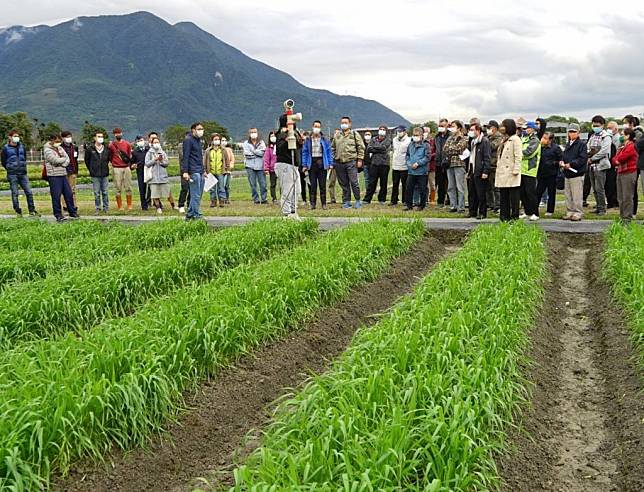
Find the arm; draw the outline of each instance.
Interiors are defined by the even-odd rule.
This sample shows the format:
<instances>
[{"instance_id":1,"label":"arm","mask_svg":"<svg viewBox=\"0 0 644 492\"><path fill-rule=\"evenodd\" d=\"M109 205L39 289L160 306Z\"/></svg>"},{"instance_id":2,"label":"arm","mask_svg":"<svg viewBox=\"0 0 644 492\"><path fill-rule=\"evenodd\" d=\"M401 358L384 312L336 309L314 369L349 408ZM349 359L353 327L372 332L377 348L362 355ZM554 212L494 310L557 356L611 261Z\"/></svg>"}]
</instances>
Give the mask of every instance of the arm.
<instances>
[{"instance_id":1,"label":"arm","mask_svg":"<svg viewBox=\"0 0 644 492\"><path fill-rule=\"evenodd\" d=\"M242 144L243 153L244 151L244 156L247 158L251 158L255 157L254 150L252 146L251 146L247 141Z\"/></svg>"},{"instance_id":2,"label":"arm","mask_svg":"<svg viewBox=\"0 0 644 492\"><path fill-rule=\"evenodd\" d=\"M309 169L311 166L312 144L310 139L303 143L302 150L302 167L305 169Z\"/></svg>"},{"instance_id":3,"label":"arm","mask_svg":"<svg viewBox=\"0 0 644 492\"><path fill-rule=\"evenodd\" d=\"M331 149L334 160L337 158L337 150L336 141L335 137L334 137L331 142Z\"/></svg>"},{"instance_id":4,"label":"arm","mask_svg":"<svg viewBox=\"0 0 644 492\"><path fill-rule=\"evenodd\" d=\"M482 174L490 176L491 168L491 145L488 139L483 139L482 146Z\"/></svg>"},{"instance_id":5,"label":"arm","mask_svg":"<svg viewBox=\"0 0 644 492\"><path fill-rule=\"evenodd\" d=\"M4 148L3 146L0 156L1 163L4 168L6 168L7 155L5 146Z\"/></svg>"},{"instance_id":6,"label":"arm","mask_svg":"<svg viewBox=\"0 0 644 492\"><path fill-rule=\"evenodd\" d=\"M585 145L579 145L579 152L577 157L570 163L571 167L579 171L581 169L586 165L588 159L587 154L587 149Z\"/></svg>"},{"instance_id":7,"label":"arm","mask_svg":"<svg viewBox=\"0 0 644 492\"><path fill-rule=\"evenodd\" d=\"M590 158L591 162L598 162L610 156L612 141L609 135L602 137L601 142L601 146L598 152Z\"/></svg>"},{"instance_id":8,"label":"arm","mask_svg":"<svg viewBox=\"0 0 644 492\"><path fill-rule=\"evenodd\" d=\"M421 158L420 158L415 162L417 163L419 168L422 167L427 167L429 162L428 146L426 145L422 145L423 152Z\"/></svg>"},{"instance_id":9,"label":"arm","mask_svg":"<svg viewBox=\"0 0 644 492\"><path fill-rule=\"evenodd\" d=\"M153 150L149 150L146 154L145 159L145 166L148 167L153 167L156 162L156 157L152 151Z\"/></svg>"},{"instance_id":10,"label":"arm","mask_svg":"<svg viewBox=\"0 0 644 492\"><path fill-rule=\"evenodd\" d=\"M162 167L168 167L169 163L169 160L166 152L161 150L162 160L159 162Z\"/></svg>"},{"instance_id":11,"label":"arm","mask_svg":"<svg viewBox=\"0 0 644 492\"><path fill-rule=\"evenodd\" d=\"M257 147L256 146L253 150L254 156L259 157L263 157L265 153L266 149L266 145L264 141L260 141L260 142Z\"/></svg>"},{"instance_id":12,"label":"arm","mask_svg":"<svg viewBox=\"0 0 644 492\"><path fill-rule=\"evenodd\" d=\"M44 158L47 163L54 167L59 167L64 166L69 160L66 154L67 159L62 157L53 149L49 147L44 147Z\"/></svg>"},{"instance_id":13,"label":"arm","mask_svg":"<svg viewBox=\"0 0 644 492\"><path fill-rule=\"evenodd\" d=\"M359 160L363 160L365 156L365 145L363 140L361 136L356 132L355 135L356 146L357 158Z\"/></svg>"},{"instance_id":14,"label":"arm","mask_svg":"<svg viewBox=\"0 0 644 492\"><path fill-rule=\"evenodd\" d=\"M182 174L189 172L189 159L191 148L191 143L190 139L186 138L183 142L182 149L182 153L183 153L181 162L181 166L180 166ZM147 156L146 158L146 166L147 164Z\"/></svg>"},{"instance_id":15,"label":"arm","mask_svg":"<svg viewBox=\"0 0 644 492\"><path fill-rule=\"evenodd\" d=\"M270 149L266 149L268 150L264 153L263 160L263 168L265 172L268 172L270 168L269 167L270 163L271 155ZM224 159L224 164L226 168L226 162L227 158L225 156ZM223 155L226 156L226 152L224 150Z\"/></svg>"},{"instance_id":16,"label":"arm","mask_svg":"<svg viewBox=\"0 0 644 492\"><path fill-rule=\"evenodd\" d=\"M512 171L513 176L519 175L521 172L521 165L523 158L522 144L519 138L515 138L517 139L512 139L513 159L514 163Z\"/></svg>"},{"instance_id":17,"label":"arm","mask_svg":"<svg viewBox=\"0 0 644 492\"><path fill-rule=\"evenodd\" d=\"M535 138L531 138L528 140L528 144L526 148L522 152L524 158L529 158L533 157L536 152L537 151L540 144L539 140Z\"/></svg>"}]
</instances>

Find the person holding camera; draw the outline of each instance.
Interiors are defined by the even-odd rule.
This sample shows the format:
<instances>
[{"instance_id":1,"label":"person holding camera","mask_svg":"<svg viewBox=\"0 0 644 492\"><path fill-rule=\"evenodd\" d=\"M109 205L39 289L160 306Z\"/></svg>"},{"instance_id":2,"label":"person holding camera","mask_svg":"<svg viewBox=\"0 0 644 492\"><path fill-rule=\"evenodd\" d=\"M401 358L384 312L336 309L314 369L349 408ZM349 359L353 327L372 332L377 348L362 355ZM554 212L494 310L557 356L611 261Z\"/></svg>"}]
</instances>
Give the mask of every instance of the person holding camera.
<instances>
[{"instance_id":1,"label":"person holding camera","mask_svg":"<svg viewBox=\"0 0 644 492\"><path fill-rule=\"evenodd\" d=\"M116 192L116 201L118 210L122 210L122 193L125 191L128 211L132 210L132 176L131 172L132 158L132 149L130 143L123 138L123 131L118 127L113 130L114 140L109 144L110 161L112 165L113 173L113 181Z\"/></svg>"},{"instance_id":2,"label":"person holding camera","mask_svg":"<svg viewBox=\"0 0 644 492\"><path fill-rule=\"evenodd\" d=\"M148 151L145 158L145 167L151 168L151 178L148 183L150 188L152 202L156 208L158 214L162 214L162 208L161 199L166 198L170 195L169 182L169 177L167 169L169 162L166 152L162 149L160 141L158 137L153 137L150 141L151 146Z\"/></svg>"}]
</instances>

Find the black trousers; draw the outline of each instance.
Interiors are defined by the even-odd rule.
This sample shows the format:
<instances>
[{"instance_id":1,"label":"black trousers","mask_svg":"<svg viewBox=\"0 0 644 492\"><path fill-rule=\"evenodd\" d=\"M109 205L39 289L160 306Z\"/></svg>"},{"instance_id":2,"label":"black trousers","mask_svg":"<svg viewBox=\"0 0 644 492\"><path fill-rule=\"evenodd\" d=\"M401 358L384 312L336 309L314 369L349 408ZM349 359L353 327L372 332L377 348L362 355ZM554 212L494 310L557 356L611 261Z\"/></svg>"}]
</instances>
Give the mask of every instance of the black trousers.
<instances>
[{"instance_id":1,"label":"black trousers","mask_svg":"<svg viewBox=\"0 0 644 492\"><path fill-rule=\"evenodd\" d=\"M149 205L148 198L148 194L147 185L144 180L144 169L139 165L136 170L137 180L141 206L142 210L147 210Z\"/></svg>"},{"instance_id":2,"label":"black trousers","mask_svg":"<svg viewBox=\"0 0 644 492\"><path fill-rule=\"evenodd\" d=\"M312 162L311 168L309 171L310 185L311 183L310 192L310 202L311 206L316 206L317 198L317 190L319 187L321 205L326 207L326 181L327 171L324 167L323 162L321 158L314 158Z\"/></svg>"},{"instance_id":3,"label":"black trousers","mask_svg":"<svg viewBox=\"0 0 644 492\"><path fill-rule=\"evenodd\" d=\"M543 195L546 190L548 191L547 212L550 213L554 213L556 202L556 181L557 177L556 176L540 177L537 180L536 196L537 204L539 203Z\"/></svg>"},{"instance_id":4,"label":"black trousers","mask_svg":"<svg viewBox=\"0 0 644 492\"><path fill-rule=\"evenodd\" d=\"M437 205L445 205L446 201L448 185L448 180L447 173L446 169L440 166L437 166L435 175L437 192Z\"/></svg>"},{"instance_id":5,"label":"black trousers","mask_svg":"<svg viewBox=\"0 0 644 492\"><path fill-rule=\"evenodd\" d=\"M63 196L67 209L72 216L77 215L77 210L74 205L72 192L66 176L52 176L48 178L52 203L53 215L58 219L62 219L63 217L61 206L61 195Z\"/></svg>"},{"instance_id":6,"label":"black trousers","mask_svg":"<svg viewBox=\"0 0 644 492\"><path fill-rule=\"evenodd\" d=\"M372 201L377 186L379 185L378 202L385 202L386 200L389 170L389 166L380 165L376 166L371 166L369 173L369 185L363 201L368 203Z\"/></svg>"},{"instance_id":7,"label":"black trousers","mask_svg":"<svg viewBox=\"0 0 644 492\"><path fill-rule=\"evenodd\" d=\"M617 175L616 168L612 167L607 170L605 188L606 197L607 201L607 208L618 208L619 204L617 198Z\"/></svg>"},{"instance_id":8,"label":"black trousers","mask_svg":"<svg viewBox=\"0 0 644 492\"><path fill-rule=\"evenodd\" d=\"M189 204L189 181L184 180L186 179L181 178L180 181L181 187L178 201L178 205L181 209L181 207L185 207L187 200Z\"/></svg>"},{"instance_id":9,"label":"black trousers","mask_svg":"<svg viewBox=\"0 0 644 492\"><path fill-rule=\"evenodd\" d=\"M413 198L414 192L417 188L420 196L419 205L423 209L427 201L427 189L428 175L422 175L408 174L405 187L405 205L409 208L413 208Z\"/></svg>"},{"instance_id":10,"label":"black trousers","mask_svg":"<svg viewBox=\"0 0 644 492\"><path fill-rule=\"evenodd\" d=\"M398 204L399 191L399 187L402 185L401 197L404 199L404 195L406 191L407 186L408 170L403 171L393 170L392 174L393 182L393 186L391 198L391 204Z\"/></svg>"},{"instance_id":11,"label":"black trousers","mask_svg":"<svg viewBox=\"0 0 644 492\"><path fill-rule=\"evenodd\" d=\"M306 175L302 167L298 167L300 180L301 190L301 196L303 201L306 202L307 200L307 189L308 189L310 193L310 188L309 186L306 182Z\"/></svg>"},{"instance_id":12,"label":"black trousers","mask_svg":"<svg viewBox=\"0 0 644 492\"><path fill-rule=\"evenodd\" d=\"M519 218L520 187L513 187L511 188L500 188L500 221L506 221L515 220Z\"/></svg>"},{"instance_id":13,"label":"black trousers","mask_svg":"<svg viewBox=\"0 0 644 492\"><path fill-rule=\"evenodd\" d=\"M584 177L583 190L583 203L587 203L588 196L590 195L592 187L592 184L590 176L590 172L586 172Z\"/></svg>"},{"instance_id":14,"label":"black trousers","mask_svg":"<svg viewBox=\"0 0 644 492\"><path fill-rule=\"evenodd\" d=\"M271 199L274 201L278 200L277 199L276 191L277 183L277 177L275 172L271 171L270 173L269 171L270 185L270 191Z\"/></svg>"},{"instance_id":15,"label":"black trousers","mask_svg":"<svg viewBox=\"0 0 644 492\"><path fill-rule=\"evenodd\" d=\"M635 186L634 195L633 199L634 199L633 214L634 218L637 214L638 210L638 187L640 179L640 175L641 171L639 169L637 172L637 176Z\"/></svg>"},{"instance_id":16,"label":"black trousers","mask_svg":"<svg viewBox=\"0 0 644 492\"><path fill-rule=\"evenodd\" d=\"M521 175L520 198L524 206L525 214L529 216L539 214L538 207L538 202L536 194L537 178L535 177Z\"/></svg>"},{"instance_id":17,"label":"black trousers","mask_svg":"<svg viewBox=\"0 0 644 492\"><path fill-rule=\"evenodd\" d=\"M472 218L478 216L487 217L487 197L488 193L489 179L484 179L475 176L468 179L468 196L469 214Z\"/></svg>"}]
</instances>

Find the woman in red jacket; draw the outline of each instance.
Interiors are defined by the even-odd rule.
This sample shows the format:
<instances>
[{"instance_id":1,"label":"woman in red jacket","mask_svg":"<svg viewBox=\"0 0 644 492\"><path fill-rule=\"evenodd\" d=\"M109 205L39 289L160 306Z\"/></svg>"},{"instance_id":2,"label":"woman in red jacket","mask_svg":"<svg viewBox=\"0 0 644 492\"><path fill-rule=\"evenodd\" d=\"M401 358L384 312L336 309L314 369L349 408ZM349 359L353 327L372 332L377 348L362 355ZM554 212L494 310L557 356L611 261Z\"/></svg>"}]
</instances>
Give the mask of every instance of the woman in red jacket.
<instances>
[{"instance_id":1,"label":"woman in red jacket","mask_svg":"<svg viewBox=\"0 0 644 492\"><path fill-rule=\"evenodd\" d=\"M633 199L637 182L637 170L638 154L635 145L635 133L633 129L628 128L623 131L624 145L618 152L613 159L613 164L617 169L617 193L620 211L620 217L623 223L627 224L633 219Z\"/></svg>"}]
</instances>

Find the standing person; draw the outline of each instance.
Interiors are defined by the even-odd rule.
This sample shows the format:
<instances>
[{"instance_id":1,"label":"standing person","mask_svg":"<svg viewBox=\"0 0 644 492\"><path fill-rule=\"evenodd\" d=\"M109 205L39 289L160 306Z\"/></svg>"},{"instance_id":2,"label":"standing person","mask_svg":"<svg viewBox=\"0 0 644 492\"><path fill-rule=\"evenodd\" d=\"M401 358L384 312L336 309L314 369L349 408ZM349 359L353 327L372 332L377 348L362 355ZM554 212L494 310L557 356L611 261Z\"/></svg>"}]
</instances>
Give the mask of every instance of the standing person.
<instances>
[{"instance_id":1,"label":"standing person","mask_svg":"<svg viewBox=\"0 0 644 492\"><path fill-rule=\"evenodd\" d=\"M468 139L463 133L464 127L460 121L456 120L450 123L449 129L450 135L443 148L443 163L447 165L448 187L448 193L451 207L450 212L464 213L465 209L465 173L464 154L467 149Z\"/></svg>"},{"instance_id":2,"label":"standing person","mask_svg":"<svg viewBox=\"0 0 644 492\"><path fill-rule=\"evenodd\" d=\"M180 178L180 191L178 203L179 207L179 214L185 214L185 204L189 202L189 181ZM183 160L183 144L178 149L180 167ZM190 131L185 134L184 141L192 135Z\"/></svg>"},{"instance_id":3,"label":"standing person","mask_svg":"<svg viewBox=\"0 0 644 492\"><path fill-rule=\"evenodd\" d=\"M336 187L337 177L335 169L332 167L327 173L327 178L328 194L330 199L329 203L334 204L336 203ZM341 134L341 130L337 127L334 131L333 139Z\"/></svg>"},{"instance_id":4,"label":"standing person","mask_svg":"<svg viewBox=\"0 0 644 492\"><path fill-rule=\"evenodd\" d=\"M401 188L401 198L404 202L407 185L408 171L406 160L407 149L411 142L411 138L407 135L405 126L401 125L396 128L396 136L393 140L392 145L393 149L392 164L392 173L393 185L391 197L390 206L396 206L398 202L399 188Z\"/></svg>"},{"instance_id":5,"label":"standing person","mask_svg":"<svg viewBox=\"0 0 644 492\"><path fill-rule=\"evenodd\" d=\"M565 180L565 191L567 212L562 220L570 220L576 222L581 221L583 216L583 188L584 176L587 170L587 152L586 147L579 137L580 126L575 123L571 123L568 127L568 141L562 157L560 167L564 170Z\"/></svg>"},{"instance_id":6,"label":"standing person","mask_svg":"<svg viewBox=\"0 0 644 492\"><path fill-rule=\"evenodd\" d=\"M618 148L621 146L620 139L621 136L619 127L617 121L608 122L606 131L611 137L611 153L610 158L611 162L611 166L607 171L605 188L607 204L607 209L619 208L619 204L617 198L617 173L616 168L612 163L613 159L617 153Z\"/></svg>"},{"instance_id":7,"label":"standing person","mask_svg":"<svg viewBox=\"0 0 644 492\"><path fill-rule=\"evenodd\" d=\"M527 218L532 221L539 220L539 212L538 207L539 203L536 196L537 176L541 150L541 144L537 134L537 126L535 122L531 121L527 121L522 128L522 152L523 156L521 170L520 198L524 208L524 214L520 215L520 218Z\"/></svg>"},{"instance_id":8,"label":"standing person","mask_svg":"<svg viewBox=\"0 0 644 492\"><path fill-rule=\"evenodd\" d=\"M428 200L432 205L436 205L436 148L435 141L431 135L431 131L429 127L423 127L423 139L428 148L429 163L428 172L428 192L429 190Z\"/></svg>"},{"instance_id":9,"label":"standing person","mask_svg":"<svg viewBox=\"0 0 644 492\"><path fill-rule=\"evenodd\" d=\"M634 218L633 203L633 197L637 184L637 174L638 154L636 148L636 137L635 130L631 128L626 128L623 132L624 144L618 152L613 161L617 169L617 188L620 211L620 218L622 222L628 224Z\"/></svg>"},{"instance_id":10,"label":"standing person","mask_svg":"<svg viewBox=\"0 0 644 492\"><path fill-rule=\"evenodd\" d=\"M554 133L546 131L541 139L541 153L537 176L537 182L536 197L538 202L541 198L546 190L547 192L547 203L546 216L552 216L554 212L556 203L556 182L559 169L559 165L562 159L562 150L554 141Z\"/></svg>"},{"instance_id":11,"label":"standing person","mask_svg":"<svg viewBox=\"0 0 644 492\"><path fill-rule=\"evenodd\" d=\"M225 161L228 157L227 153L221 148L221 136L218 132L211 135L211 145L206 149L204 157L205 161L205 173L214 175L217 180L217 184L209 190L210 198L210 208L218 206L223 209L226 198L224 175L224 170L228 167Z\"/></svg>"},{"instance_id":12,"label":"standing person","mask_svg":"<svg viewBox=\"0 0 644 492\"><path fill-rule=\"evenodd\" d=\"M151 169L152 177L149 182L152 201L156 209L158 214L162 214L163 210L162 206L161 199L169 196L169 178L167 169L169 162L167 154L162 148L159 138L155 136L150 140L151 146L146 155L144 165Z\"/></svg>"},{"instance_id":13,"label":"standing person","mask_svg":"<svg viewBox=\"0 0 644 492\"><path fill-rule=\"evenodd\" d=\"M370 131L366 131L364 134L365 153L362 170L364 176L364 180L365 194L369 187L370 177L371 155L367 151L368 146L372 139L372 134ZM357 172L361 172L360 168Z\"/></svg>"},{"instance_id":14,"label":"standing person","mask_svg":"<svg viewBox=\"0 0 644 492\"><path fill-rule=\"evenodd\" d=\"M263 165L263 158L266 148L264 141L260 139L257 128L253 127L249 129L248 138L243 144L243 148L245 161L245 167L251 191L251 196L255 204L267 204L267 196L266 183Z\"/></svg>"},{"instance_id":15,"label":"standing person","mask_svg":"<svg viewBox=\"0 0 644 492\"><path fill-rule=\"evenodd\" d=\"M497 171L495 181L495 186L499 188L500 196L500 220L504 222L519 219L519 210L521 175L521 168L523 157L523 152L521 139L517 134L517 125L515 121L511 119L506 119L502 121L499 131L504 139L499 149L497 164Z\"/></svg>"},{"instance_id":16,"label":"standing person","mask_svg":"<svg viewBox=\"0 0 644 492\"><path fill-rule=\"evenodd\" d=\"M269 135L269 142L265 153L263 159L264 172L266 176L269 176L270 180L270 193L273 205L277 200L276 194L277 178L275 171L276 157L276 145L277 137L275 132L271 131Z\"/></svg>"},{"instance_id":17,"label":"standing person","mask_svg":"<svg viewBox=\"0 0 644 492\"><path fill-rule=\"evenodd\" d=\"M449 123L448 119L442 118L439 122L435 140L436 156L436 177L437 199L437 204L438 208L442 208L446 205L446 200L448 184L447 171L448 165L444 157L443 149L445 144L449 137L448 129Z\"/></svg>"},{"instance_id":18,"label":"standing person","mask_svg":"<svg viewBox=\"0 0 644 492\"><path fill-rule=\"evenodd\" d=\"M342 208L347 209L352 207L351 202L351 195L352 191L355 199L355 203L354 207L358 209L362 207L358 175L358 168L362 168L365 152L365 145L361 136L351 128L351 118L347 116L341 117L341 133L333 139L332 144L333 159L336 172L337 179L342 189L343 197L343 204Z\"/></svg>"},{"instance_id":19,"label":"standing person","mask_svg":"<svg viewBox=\"0 0 644 492\"><path fill-rule=\"evenodd\" d=\"M334 163L331 145L322 132L321 127L321 122L317 120L313 122L311 137L303 141L302 152L302 168L308 173L310 180L310 204L312 210L316 209L317 203L317 191L319 187L321 205L323 210L326 210L326 176L328 171Z\"/></svg>"},{"instance_id":20,"label":"standing person","mask_svg":"<svg viewBox=\"0 0 644 492\"><path fill-rule=\"evenodd\" d=\"M224 136L222 138L221 144L223 149L227 156L228 157L224 160L225 164L228 163L228 167L224 171L224 188L226 197L224 202L226 205L230 204L230 182L232 178L232 172L234 169L235 162L235 158L234 153L227 140Z\"/></svg>"},{"instance_id":21,"label":"standing person","mask_svg":"<svg viewBox=\"0 0 644 492\"><path fill-rule=\"evenodd\" d=\"M470 182L468 202L469 208L469 216L480 220L486 218L488 208L487 199L489 183L491 154L491 146L488 138L484 135L480 123L476 123L471 125L467 136L472 139L470 145L470 155L468 161L468 170L467 175Z\"/></svg>"},{"instance_id":22,"label":"standing person","mask_svg":"<svg viewBox=\"0 0 644 492\"><path fill-rule=\"evenodd\" d=\"M637 176L642 175L643 192L644 194L644 127L640 125L640 119L630 114L624 117L623 122L623 129L634 129L634 138L636 149L639 152ZM636 184L633 199L634 204L633 207L633 216L637 216L638 206L638 193L637 186Z\"/></svg>"},{"instance_id":23,"label":"standing person","mask_svg":"<svg viewBox=\"0 0 644 492\"><path fill-rule=\"evenodd\" d=\"M604 129L606 121L601 115L597 115L592 118L592 134L587 143L587 148L589 172L596 202L596 208L593 213L600 215L606 215L606 209L607 205L605 189L608 170L611 168L610 156L611 152L612 140L611 135Z\"/></svg>"},{"instance_id":24,"label":"standing person","mask_svg":"<svg viewBox=\"0 0 644 492\"><path fill-rule=\"evenodd\" d=\"M7 173L7 178L10 184L13 209L20 218L22 214L19 202L19 191L18 187L22 188L26 198L30 216L40 216L35 208L32 191L30 185L27 172L26 149L21 140L18 130L14 130L9 133L8 142L3 148L1 154L1 162Z\"/></svg>"},{"instance_id":25,"label":"standing person","mask_svg":"<svg viewBox=\"0 0 644 492\"><path fill-rule=\"evenodd\" d=\"M86 166L91 177L95 202L95 215L99 215L101 208L106 215L109 209L108 187L109 183L108 179L109 173L110 152L104 144L104 134L101 132L96 132L93 138L93 143L86 147L84 158Z\"/></svg>"},{"instance_id":26,"label":"standing person","mask_svg":"<svg viewBox=\"0 0 644 492\"><path fill-rule=\"evenodd\" d=\"M490 120L488 124L487 133L487 137L490 143L490 155L491 153L489 183L487 197L488 208L491 208L494 213L498 213L500 208L500 196L498 188L495 187L495 182L499 148L503 142L503 137L499 131L499 123L495 120Z\"/></svg>"},{"instance_id":27,"label":"standing person","mask_svg":"<svg viewBox=\"0 0 644 492\"><path fill-rule=\"evenodd\" d=\"M127 211L132 210L132 180L131 167L132 149L130 143L123 138L123 131L119 128L114 128L113 133L115 140L109 144L110 160L113 170L113 182L116 192L116 201L118 210L122 210L122 192L126 193Z\"/></svg>"},{"instance_id":28,"label":"standing person","mask_svg":"<svg viewBox=\"0 0 644 492\"><path fill-rule=\"evenodd\" d=\"M376 189L379 183L378 201L381 205L385 205L386 201L388 177L390 166L390 152L392 144L391 139L388 135L388 130L385 125L381 125L378 130L378 135L369 142L366 151L371 157L371 164L369 185L363 203L370 204Z\"/></svg>"},{"instance_id":29,"label":"standing person","mask_svg":"<svg viewBox=\"0 0 644 492\"><path fill-rule=\"evenodd\" d=\"M135 138L135 145L132 151L132 168L136 171L138 188L140 199L141 208L144 212L148 210L148 184L144 181L145 171L145 164L146 156L151 147L146 144L145 138L140 135Z\"/></svg>"},{"instance_id":30,"label":"standing person","mask_svg":"<svg viewBox=\"0 0 644 492\"><path fill-rule=\"evenodd\" d=\"M407 211L412 210L414 192L417 188L420 194L419 199L418 211L422 211L427 200L427 184L428 168L430 157L428 154L428 147L423 140L423 131L421 127L415 127L412 133L412 142L408 145L405 157L408 169L408 175L405 193L405 205L402 211Z\"/></svg>"},{"instance_id":31,"label":"standing person","mask_svg":"<svg viewBox=\"0 0 644 492\"><path fill-rule=\"evenodd\" d=\"M280 129L277 135L276 148L276 152L277 160L275 170L280 184L281 194L281 210L283 215L287 217L297 217L296 208L300 187L299 173L297 167L297 160L293 155L298 153L288 149L288 135L287 116L282 114L279 121ZM303 144L300 134L295 129L295 124L294 127L297 147Z\"/></svg>"},{"instance_id":32,"label":"standing person","mask_svg":"<svg viewBox=\"0 0 644 492\"><path fill-rule=\"evenodd\" d=\"M73 134L69 131L64 131L61 133L62 141L61 147L66 152L69 157L70 161L67 167L67 180L71 190L74 206L78 209L78 205L76 197L76 188L78 172L78 155L79 157L78 146L73 141Z\"/></svg>"},{"instance_id":33,"label":"standing person","mask_svg":"<svg viewBox=\"0 0 644 492\"><path fill-rule=\"evenodd\" d=\"M203 147L202 140L204 133L203 125L199 122L191 124L191 135L186 138L183 143L183 151L181 165L182 180L189 182L189 189L190 197L188 210L186 216L187 221L203 218L200 209L205 177L203 161Z\"/></svg>"},{"instance_id":34,"label":"standing person","mask_svg":"<svg viewBox=\"0 0 644 492\"><path fill-rule=\"evenodd\" d=\"M61 146L62 138L58 135L50 135L44 146L44 157L52 204L53 213L57 222L63 222L65 219L62 212L61 203L61 196L63 197L71 218L78 218L77 208L74 204L71 188L67 179L67 168L70 162L69 156Z\"/></svg>"},{"instance_id":35,"label":"standing person","mask_svg":"<svg viewBox=\"0 0 644 492\"><path fill-rule=\"evenodd\" d=\"M302 202L305 206L307 203L307 189L310 195L310 187L307 181L307 173L302 166L301 152L297 154L298 160L298 170L300 182L301 194ZM302 134L302 140L304 144L309 137L309 133L305 131Z\"/></svg>"}]
</instances>

